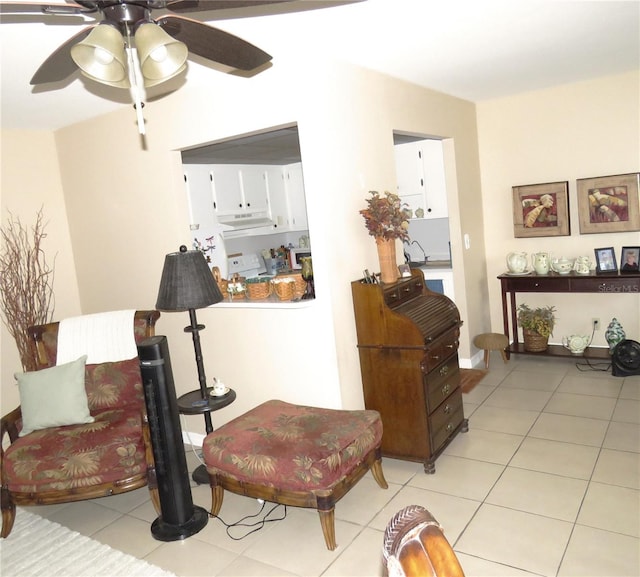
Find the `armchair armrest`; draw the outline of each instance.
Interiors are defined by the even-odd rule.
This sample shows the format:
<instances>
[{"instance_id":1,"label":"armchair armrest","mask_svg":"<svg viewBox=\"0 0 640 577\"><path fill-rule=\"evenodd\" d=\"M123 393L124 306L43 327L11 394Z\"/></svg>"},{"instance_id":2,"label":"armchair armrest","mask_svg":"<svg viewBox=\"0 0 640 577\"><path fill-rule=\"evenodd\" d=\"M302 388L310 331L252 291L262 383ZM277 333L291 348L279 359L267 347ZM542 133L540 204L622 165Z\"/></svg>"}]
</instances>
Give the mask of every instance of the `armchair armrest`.
<instances>
[{"instance_id":1,"label":"armchair armrest","mask_svg":"<svg viewBox=\"0 0 640 577\"><path fill-rule=\"evenodd\" d=\"M4 446L4 437L7 433L10 443L13 443L18 437L19 432L18 429L17 424L22 418L20 405L16 409L5 415L0 420L0 442L2 442L2 446Z\"/></svg>"}]
</instances>

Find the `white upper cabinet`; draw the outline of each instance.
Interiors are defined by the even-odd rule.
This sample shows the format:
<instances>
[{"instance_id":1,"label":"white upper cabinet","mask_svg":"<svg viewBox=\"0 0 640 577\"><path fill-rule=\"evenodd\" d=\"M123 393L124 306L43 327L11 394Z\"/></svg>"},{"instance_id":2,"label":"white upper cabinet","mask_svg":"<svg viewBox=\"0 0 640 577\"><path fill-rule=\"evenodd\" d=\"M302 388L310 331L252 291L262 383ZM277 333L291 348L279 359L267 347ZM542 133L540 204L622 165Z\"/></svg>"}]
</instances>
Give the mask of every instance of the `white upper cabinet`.
<instances>
[{"instance_id":1,"label":"white upper cabinet","mask_svg":"<svg viewBox=\"0 0 640 577\"><path fill-rule=\"evenodd\" d=\"M210 166L212 177L214 197L218 215L229 215L264 212L268 211L268 196L265 172L261 167L248 165L216 165Z\"/></svg>"},{"instance_id":2,"label":"white upper cabinet","mask_svg":"<svg viewBox=\"0 0 640 577\"><path fill-rule=\"evenodd\" d=\"M289 208L289 226L290 230L300 231L308 229L307 208L302 169L302 163L297 163L284 167L285 175L285 185Z\"/></svg>"},{"instance_id":3,"label":"white upper cabinet","mask_svg":"<svg viewBox=\"0 0 640 577\"><path fill-rule=\"evenodd\" d=\"M190 222L194 231L194 225L203 224L207 229L214 223L235 227L233 230L225 230L225 236L237 235L247 236L247 229L254 229L255 234L308 230L306 204L301 162L289 165L203 165L183 165L189 202Z\"/></svg>"},{"instance_id":4,"label":"white upper cabinet","mask_svg":"<svg viewBox=\"0 0 640 577\"><path fill-rule=\"evenodd\" d=\"M395 145L396 171L399 196L413 213L413 218L416 218L416 210L421 209L425 212L422 218L448 218L447 201L442 144L441 140L421 140L413 142Z\"/></svg>"},{"instance_id":5,"label":"white upper cabinet","mask_svg":"<svg viewBox=\"0 0 640 577\"><path fill-rule=\"evenodd\" d=\"M289 210L285 185L285 177L282 166L271 166L266 169L269 202L271 218L279 231L286 231L289 226Z\"/></svg>"},{"instance_id":6,"label":"white upper cabinet","mask_svg":"<svg viewBox=\"0 0 640 577\"><path fill-rule=\"evenodd\" d=\"M209 166L203 165L183 165L183 169L189 212L190 225L192 230L197 230L201 227L207 231L216 225L215 206L211 177L211 171Z\"/></svg>"}]
</instances>

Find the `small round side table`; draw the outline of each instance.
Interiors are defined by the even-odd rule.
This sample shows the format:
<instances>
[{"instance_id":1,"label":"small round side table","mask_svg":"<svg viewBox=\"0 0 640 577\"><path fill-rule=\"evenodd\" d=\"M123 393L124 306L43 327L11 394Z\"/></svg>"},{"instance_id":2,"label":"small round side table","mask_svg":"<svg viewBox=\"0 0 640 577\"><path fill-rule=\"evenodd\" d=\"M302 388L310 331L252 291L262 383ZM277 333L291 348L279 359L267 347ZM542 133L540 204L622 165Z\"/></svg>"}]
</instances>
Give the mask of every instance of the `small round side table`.
<instances>
[{"instance_id":1,"label":"small round side table","mask_svg":"<svg viewBox=\"0 0 640 577\"><path fill-rule=\"evenodd\" d=\"M226 407L236 400L236 392L232 389L222 396L210 396L212 389L210 386L207 390L207 399L203 399L200 389L188 392L177 399L178 410L181 414L190 415L203 414L205 421L205 429L207 434L213 432L213 427L210 413ZM200 465L194 471L191 478L198 484L209 484L209 478L205 465Z\"/></svg>"}]
</instances>

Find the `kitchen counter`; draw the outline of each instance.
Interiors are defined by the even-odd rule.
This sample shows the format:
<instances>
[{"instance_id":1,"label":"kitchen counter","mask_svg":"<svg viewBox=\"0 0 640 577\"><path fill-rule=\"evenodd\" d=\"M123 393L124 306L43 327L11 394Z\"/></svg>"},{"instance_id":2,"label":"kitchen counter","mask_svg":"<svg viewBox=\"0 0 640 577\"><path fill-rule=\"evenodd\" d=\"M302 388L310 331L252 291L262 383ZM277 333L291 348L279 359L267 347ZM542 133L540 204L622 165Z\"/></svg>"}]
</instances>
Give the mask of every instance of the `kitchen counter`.
<instances>
[{"instance_id":1,"label":"kitchen counter","mask_svg":"<svg viewBox=\"0 0 640 577\"><path fill-rule=\"evenodd\" d=\"M452 269L452 264L450 260L434 260L432 261L428 261L419 267L425 270L440 269Z\"/></svg>"},{"instance_id":2,"label":"kitchen counter","mask_svg":"<svg viewBox=\"0 0 640 577\"><path fill-rule=\"evenodd\" d=\"M284 309L307 308L313 303L315 299L303 300L281 301L276 296L272 296L267 299L259 300L250 300L248 299L235 301L231 301L227 299L221 302L210 306L218 308L222 308L269 309Z\"/></svg>"}]
</instances>

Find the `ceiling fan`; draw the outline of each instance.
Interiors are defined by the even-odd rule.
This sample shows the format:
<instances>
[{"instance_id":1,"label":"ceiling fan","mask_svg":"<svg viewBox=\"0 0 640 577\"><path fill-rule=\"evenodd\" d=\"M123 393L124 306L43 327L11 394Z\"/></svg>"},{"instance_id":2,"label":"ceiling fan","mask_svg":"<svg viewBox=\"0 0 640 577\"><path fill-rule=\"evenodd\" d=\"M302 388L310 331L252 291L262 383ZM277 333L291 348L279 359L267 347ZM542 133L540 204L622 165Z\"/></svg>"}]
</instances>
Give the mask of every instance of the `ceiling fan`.
<instances>
[{"instance_id":1,"label":"ceiling fan","mask_svg":"<svg viewBox=\"0 0 640 577\"><path fill-rule=\"evenodd\" d=\"M261 6L292 2L293 0L58 0L44 3L8 0L0 3L0 14L40 13L47 16L47 23L58 16L80 15L96 18L97 22L84 28L61 45L45 60L32 77L31 84L38 85L65 80L79 68L83 75L92 80L112 86L130 89L137 113L140 133L145 134L141 110L144 105L145 87L155 86L185 71L188 54L193 54L236 70L251 71L269 62L272 57L261 49L234 35L179 14L237 9L250 11ZM152 18L153 11L161 11L160 15Z\"/></svg>"}]
</instances>

